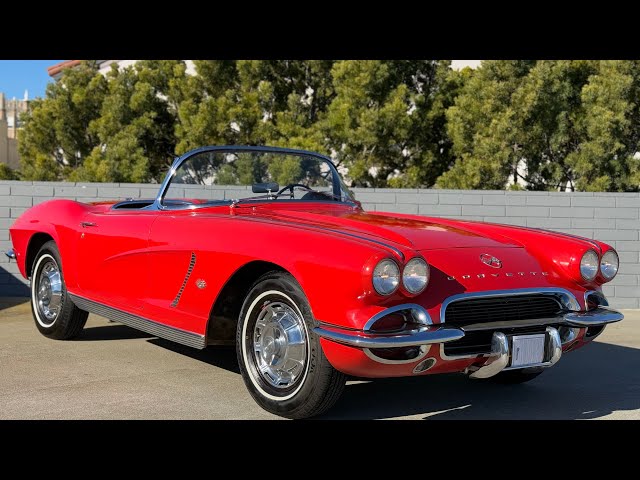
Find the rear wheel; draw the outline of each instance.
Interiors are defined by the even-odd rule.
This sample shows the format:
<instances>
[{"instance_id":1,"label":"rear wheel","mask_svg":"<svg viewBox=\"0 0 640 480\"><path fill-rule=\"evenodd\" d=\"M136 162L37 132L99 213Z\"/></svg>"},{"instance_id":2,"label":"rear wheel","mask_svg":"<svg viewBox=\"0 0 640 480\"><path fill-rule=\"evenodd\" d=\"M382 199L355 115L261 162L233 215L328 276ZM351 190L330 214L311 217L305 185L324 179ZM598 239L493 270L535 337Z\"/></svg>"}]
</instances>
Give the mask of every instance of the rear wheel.
<instances>
[{"instance_id":1,"label":"rear wheel","mask_svg":"<svg viewBox=\"0 0 640 480\"><path fill-rule=\"evenodd\" d=\"M313 332L314 326L310 308L301 288L291 275L281 272L271 272L262 276L251 288L241 310L237 331L236 346L240 369L246 386L257 403L267 411L288 418L305 418L315 416L329 409L339 398L344 388L346 379L344 375L333 368L323 353L319 339Z\"/></svg>"},{"instance_id":2,"label":"rear wheel","mask_svg":"<svg viewBox=\"0 0 640 480\"><path fill-rule=\"evenodd\" d=\"M38 330L45 336L49 338L64 340L73 338L81 332L89 314L75 306L69 297L64 281L64 277L62 271L60 255L55 242L49 241L42 246L36 256L31 274L31 301L32 313Z\"/></svg>"}]
</instances>

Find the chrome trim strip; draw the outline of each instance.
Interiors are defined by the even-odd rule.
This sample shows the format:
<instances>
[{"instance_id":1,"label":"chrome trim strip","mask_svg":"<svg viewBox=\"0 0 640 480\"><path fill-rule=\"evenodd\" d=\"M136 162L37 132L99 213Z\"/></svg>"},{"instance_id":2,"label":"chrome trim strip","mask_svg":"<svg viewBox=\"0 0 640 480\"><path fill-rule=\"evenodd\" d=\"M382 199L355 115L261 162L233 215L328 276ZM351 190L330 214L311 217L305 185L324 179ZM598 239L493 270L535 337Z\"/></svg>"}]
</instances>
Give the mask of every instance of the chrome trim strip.
<instances>
[{"instance_id":1,"label":"chrome trim strip","mask_svg":"<svg viewBox=\"0 0 640 480\"><path fill-rule=\"evenodd\" d=\"M428 353L432 345L420 345L420 352L415 358L402 360L393 360L382 358L376 355L368 348L363 349L363 351L367 357L379 363L388 364L407 364L417 362L423 359Z\"/></svg>"},{"instance_id":2,"label":"chrome trim strip","mask_svg":"<svg viewBox=\"0 0 640 480\"><path fill-rule=\"evenodd\" d=\"M336 328L325 324L323 326L314 328L314 333L322 338L353 347L364 348L388 348L407 347L425 345L436 343L447 342L461 339L465 335L462 330L455 328L450 329L439 327L430 326L394 335L371 334L361 331L352 331Z\"/></svg>"},{"instance_id":3,"label":"chrome trim strip","mask_svg":"<svg viewBox=\"0 0 640 480\"><path fill-rule=\"evenodd\" d=\"M401 250L388 244L381 241L355 234L339 230L336 230L322 227L321 230L324 231L335 233L355 238L373 243L379 245L388 249L392 251L404 262L405 257Z\"/></svg>"},{"instance_id":4,"label":"chrome trim strip","mask_svg":"<svg viewBox=\"0 0 640 480\"><path fill-rule=\"evenodd\" d=\"M468 324L461 327L465 332L472 332L486 330L497 330L505 328L517 328L535 326L541 326L562 323L564 323L563 315L554 317L531 319L513 320Z\"/></svg>"},{"instance_id":5,"label":"chrome trim strip","mask_svg":"<svg viewBox=\"0 0 640 480\"><path fill-rule=\"evenodd\" d=\"M486 298L535 294L552 295L559 296L565 302L565 306L569 310L580 311L580 306L576 298L572 293L565 289L553 287L544 287L540 288L531 288L487 291L466 293L457 294L449 297L442 303L440 314L440 323L445 324L445 318L446 310L451 303L472 298Z\"/></svg>"},{"instance_id":6,"label":"chrome trim strip","mask_svg":"<svg viewBox=\"0 0 640 480\"><path fill-rule=\"evenodd\" d=\"M124 324L135 329L143 331L155 336L159 337L194 348L203 349L206 347L205 336L190 332L166 325L161 324L153 320L148 319L108 306L93 301L74 294L69 293L72 302L81 309Z\"/></svg>"},{"instance_id":7,"label":"chrome trim strip","mask_svg":"<svg viewBox=\"0 0 640 480\"><path fill-rule=\"evenodd\" d=\"M196 262L196 256L194 252L191 252L190 262L184 279L182 284L176 296L170 305L172 307L177 307L184 290L191 275Z\"/></svg>"},{"instance_id":8,"label":"chrome trim strip","mask_svg":"<svg viewBox=\"0 0 640 480\"><path fill-rule=\"evenodd\" d=\"M428 325L432 325L433 323L430 316L423 306L416 304L409 303L407 304L403 304L390 307L372 316L366 323L362 329L366 332L370 332L373 324L381 318L393 313L404 310L412 310L412 316L417 323ZM413 315L413 311L418 311L417 316Z\"/></svg>"},{"instance_id":9,"label":"chrome trim strip","mask_svg":"<svg viewBox=\"0 0 640 480\"><path fill-rule=\"evenodd\" d=\"M10 259L16 259L16 255L14 249L12 248L5 252L5 255Z\"/></svg>"}]
</instances>

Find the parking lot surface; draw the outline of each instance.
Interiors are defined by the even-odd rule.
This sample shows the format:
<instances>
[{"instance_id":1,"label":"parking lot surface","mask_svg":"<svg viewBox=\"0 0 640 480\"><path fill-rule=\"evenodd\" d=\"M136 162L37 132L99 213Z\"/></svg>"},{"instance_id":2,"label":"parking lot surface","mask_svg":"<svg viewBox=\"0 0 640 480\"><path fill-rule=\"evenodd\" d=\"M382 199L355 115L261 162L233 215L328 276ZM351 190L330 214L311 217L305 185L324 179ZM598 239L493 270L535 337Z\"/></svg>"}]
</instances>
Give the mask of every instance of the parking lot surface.
<instances>
[{"instance_id":1,"label":"parking lot surface","mask_svg":"<svg viewBox=\"0 0 640 480\"><path fill-rule=\"evenodd\" d=\"M90 316L85 329L79 338L73 341L54 341L41 336L34 325L27 299L0 299L0 419L272 419L277 418L258 407L248 393L239 374L234 349L213 347L200 351L162 340L94 315ZM343 396L333 409L320 418L376 419L640 419L640 311L628 310L624 322L610 326L591 345L563 357L558 364L527 385L503 386L481 381L472 381L460 374L369 381L355 380L349 382Z\"/></svg>"}]
</instances>

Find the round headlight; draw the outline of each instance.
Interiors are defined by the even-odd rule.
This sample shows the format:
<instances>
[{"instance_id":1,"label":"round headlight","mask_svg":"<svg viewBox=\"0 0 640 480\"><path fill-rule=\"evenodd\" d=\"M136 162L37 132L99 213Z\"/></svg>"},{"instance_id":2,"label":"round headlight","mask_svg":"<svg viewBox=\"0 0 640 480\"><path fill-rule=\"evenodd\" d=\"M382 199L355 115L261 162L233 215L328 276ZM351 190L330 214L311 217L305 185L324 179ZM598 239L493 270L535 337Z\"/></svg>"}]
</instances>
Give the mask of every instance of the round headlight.
<instances>
[{"instance_id":1,"label":"round headlight","mask_svg":"<svg viewBox=\"0 0 640 480\"><path fill-rule=\"evenodd\" d=\"M591 281L596 277L598 272L599 266L599 258L596 252L592 250L588 250L583 256L580 263L580 271L582 276L584 280Z\"/></svg>"},{"instance_id":2,"label":"round headlight","mask_svg":"<svg viewBox=\"0 0 640 480\"><path fill-rule=\"evenodd\" d=\"M614 278L618 271L619 265L619 259L617 253L613 250L608 250L603 256L600 262L600 270L602 274L605 279L610 280Z\"/></svg>"},{"instance_id":3,"label":"round headlight","mask_svg":"<svg viewBox=\"0 0 640 480\"><path fill-rule=\"evenodd\" d=\"M376 266L373 273L373 285L376 291L377 292L382 295L388 295L394 292L398 287L400 279L400 273L399 268L393 260L387 259L382 259Z\"/></svg>"},{"instance_id":4,"label":"round headlight","mask_svg":"<svg viewBox=\"0 0 640 480\"><path fill-rule=\"evenodd\" d=\"M429 267L427 263L423 258L416 257L407 262L404 269L402 281L404 286L409 293L416 294L422 292L427 286L429 279Z\"/></svg>"}]
</instances>

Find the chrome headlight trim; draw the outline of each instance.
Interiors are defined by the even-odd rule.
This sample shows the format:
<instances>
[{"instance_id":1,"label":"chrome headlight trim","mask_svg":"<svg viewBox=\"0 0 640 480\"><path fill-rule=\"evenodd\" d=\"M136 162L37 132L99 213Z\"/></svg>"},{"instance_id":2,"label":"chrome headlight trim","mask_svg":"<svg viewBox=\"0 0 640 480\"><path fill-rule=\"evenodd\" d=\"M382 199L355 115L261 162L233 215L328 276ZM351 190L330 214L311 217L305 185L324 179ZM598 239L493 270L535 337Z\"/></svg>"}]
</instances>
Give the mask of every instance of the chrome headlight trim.
<instances>
[{"instance_id":1,"label":"chrome headlight trim","mask_svg":"<svg viewBox=\"0 0 640 480\"><path fill-rule=\"evenodd\" d=\"M400 269L397 263L391 259L385 258L378 262L373 270L372 279L372 283L375 290L378 294L385 296L393 294L398 288L400 284Z\"/></svg>"},{"instance_id":2,"label":"chrome headlight trim","mask_svg":"<svg viewBox=\"0 0 640 480\"><path fill-rule=\"evenodd\" d=\"M405 264L402 275L402 282L405 289L410 293L414 295L418 294L425 290L429 282L430 276L430 271L429 264L421 257L414 257Z\"/></svg>"},{"instance_id":3,"label":"chrome headlight trim","mask_svg":"<svg viewBox=\"0 0 640 480\"><path fill-rule=\"evenodd\" d=\"M600 271L604 278L608 281L612 280L617 274L619 269L619 257L616 251L612 249L610 249L603 255L600 261Z\"/></svg>"},{"instance_id":4,"label":"chrome headlight trim","mask_svg":"<svg viewBox=\"0 0 640 480\"><path fill-rule=\"evenodd\" d=\"M580 261L580 272L583 279L587 281L593 281L596 277L599 271L600 261L598 254L594 250L590 249L585 252L582 257Z\"/></svg>"}]
</instances>

